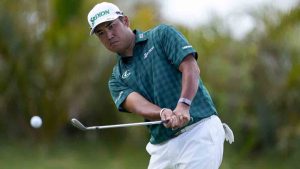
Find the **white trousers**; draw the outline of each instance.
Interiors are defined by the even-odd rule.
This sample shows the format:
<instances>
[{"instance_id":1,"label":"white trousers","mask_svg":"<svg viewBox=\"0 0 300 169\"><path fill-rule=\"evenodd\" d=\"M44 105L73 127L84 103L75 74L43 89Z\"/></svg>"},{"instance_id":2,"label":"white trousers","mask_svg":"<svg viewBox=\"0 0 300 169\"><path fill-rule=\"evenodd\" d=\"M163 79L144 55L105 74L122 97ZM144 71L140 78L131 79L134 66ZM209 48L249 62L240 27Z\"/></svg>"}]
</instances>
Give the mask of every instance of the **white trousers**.
<instances>
[{"instance_id":1,"label":"white trousers","mask_svg":"<svg viewBox=\"0 0 300 169\"><path fill-rule=\"evenodd\" d=\"M154 144L148 143L146 147L147 152L151 155L149 164L148 169L218 169L221 164L223 156L223 151L225 135L223 127L221 122L218 116L214 115L200 121L191 129L170 140L160 144Z\"/></svg>"}]
</instances>

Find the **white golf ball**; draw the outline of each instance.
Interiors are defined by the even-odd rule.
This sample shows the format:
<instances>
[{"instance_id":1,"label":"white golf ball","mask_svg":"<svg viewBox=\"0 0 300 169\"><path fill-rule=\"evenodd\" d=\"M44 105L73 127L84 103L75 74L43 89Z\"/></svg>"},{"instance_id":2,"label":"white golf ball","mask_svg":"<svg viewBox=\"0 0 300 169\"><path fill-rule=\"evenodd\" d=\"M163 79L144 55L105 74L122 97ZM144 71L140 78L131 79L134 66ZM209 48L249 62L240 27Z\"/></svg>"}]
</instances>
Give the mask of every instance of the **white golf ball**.
<instances>
[{"instance_id":1,"label":"white golf ball","mask_svg":"<svg viewBox=\"0 0 300 169\"><path fill-rule=\"evenodd\" d=\"M30 123L33 128L37 128L41 127L42 123L42 119L38 116L33 116L30 121Z\"/></svg>"}]
</instances>

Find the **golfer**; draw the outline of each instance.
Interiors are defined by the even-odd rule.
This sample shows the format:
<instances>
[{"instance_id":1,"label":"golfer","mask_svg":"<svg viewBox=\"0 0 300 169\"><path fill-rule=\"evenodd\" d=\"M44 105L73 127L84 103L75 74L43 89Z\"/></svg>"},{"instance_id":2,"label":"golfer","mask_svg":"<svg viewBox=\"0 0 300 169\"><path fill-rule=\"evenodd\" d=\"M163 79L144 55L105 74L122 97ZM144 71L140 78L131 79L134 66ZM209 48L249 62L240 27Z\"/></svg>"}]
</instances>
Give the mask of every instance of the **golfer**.
<instances>
[{"instance_id":1,"label":"golfer","mask_svg":"<svg viewBox=\"0 0 300 169\"><path fill-rule=\"evenodd\" d=\"M147 121L162 120L166 120L165 124L148 126L151 136L149 142L146 147L147 151L151 156L148 168L151 169L217 169L221 165L223 154L223 149L225 136L228 136L229 141L233 142L233 136L231 130L226 124L222 124L217 115L217 111L209 94L200 77L200 70L196 60L198 56L196 51L180 32L177 31L174 27L162 24L145 32L131 29L129 19L117 6L111 3L103 2L94 6L88 15L88 21L91 28L90 35L95 34L109 51L116 53L117 57L117 61L114 67L109 83L109 89L113 100L116 106L119 110L133 113L143 117Z\"/></svg>"}]
</instances>

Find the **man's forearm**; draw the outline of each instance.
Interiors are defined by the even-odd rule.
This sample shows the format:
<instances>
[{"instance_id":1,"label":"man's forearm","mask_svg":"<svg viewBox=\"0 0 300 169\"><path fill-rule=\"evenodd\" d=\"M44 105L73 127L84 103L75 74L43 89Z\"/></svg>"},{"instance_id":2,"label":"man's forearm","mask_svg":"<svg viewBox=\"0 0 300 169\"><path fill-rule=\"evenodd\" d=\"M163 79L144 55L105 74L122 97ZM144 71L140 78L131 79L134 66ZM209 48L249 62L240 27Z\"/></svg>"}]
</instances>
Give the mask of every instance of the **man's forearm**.
<instances>
[{"instance_id":1,"label":"man's forearm","mask_svg":"<svg viewBox=\"0 0 300 169\"><path fill-rule=\"evenodd\" d=\"M194 100L193 99L197 91L198 87L199 79L199 75L197 74L192 70L186 70L188 71L184 71L182 75L182 85L181 98L186 98L190 100Z\"/></svg>"},{"instance_id":2,"label":"man's forearm","mask_svg":"<svg viewBox=\"0 0 300 169\"><path fill-rule=\"evenodd\" d=\"M195 96L198 89L199 78L200 70L195 59L193 57L189 56L190 57L186 58L180 66L180 70L182 73L182 83L181 98L186 98L190 100L193 100L194 96Z\"/></svg>"},{"instance_id":3,"label":"man's forearm","mask_svg":"<svg viewBox=\"0 0 300 169\"><path fill-rule=\"evenodd\" d=\"M123 104L123 107L129 112L134 113L143 117L146 119L151 120L161 120L160 113L161 108L158 106L150 102L137 92L131 92L133 93L129 94Z\"/></svg>"}]
</instances>

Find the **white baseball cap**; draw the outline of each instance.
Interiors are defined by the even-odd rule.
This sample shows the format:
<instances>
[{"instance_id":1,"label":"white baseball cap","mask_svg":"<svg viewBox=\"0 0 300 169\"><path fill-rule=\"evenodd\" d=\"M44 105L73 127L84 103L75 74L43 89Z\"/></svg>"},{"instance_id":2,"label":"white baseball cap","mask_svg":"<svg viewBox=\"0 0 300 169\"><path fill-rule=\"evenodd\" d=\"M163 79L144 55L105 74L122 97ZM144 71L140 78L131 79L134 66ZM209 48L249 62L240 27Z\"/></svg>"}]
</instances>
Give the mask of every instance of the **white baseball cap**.
<instances>
[{"instance_id":1,"label":"white baseball cap","mask_svg":"<svg viewBox=\"0 0 300 169\"><path fill-rule=\"evenodd\" d=\"M91 28L90 34L91 36L94 32L94 29L100 24L104 22L111 21L116 19L120 16L123 16L123 12L115 5L111 3L106 2L102 2L94 6L90 12L89 13L87 18L90 26Z\"/></svg>"}]
</instances>

